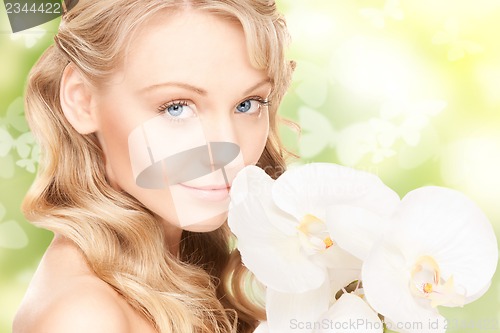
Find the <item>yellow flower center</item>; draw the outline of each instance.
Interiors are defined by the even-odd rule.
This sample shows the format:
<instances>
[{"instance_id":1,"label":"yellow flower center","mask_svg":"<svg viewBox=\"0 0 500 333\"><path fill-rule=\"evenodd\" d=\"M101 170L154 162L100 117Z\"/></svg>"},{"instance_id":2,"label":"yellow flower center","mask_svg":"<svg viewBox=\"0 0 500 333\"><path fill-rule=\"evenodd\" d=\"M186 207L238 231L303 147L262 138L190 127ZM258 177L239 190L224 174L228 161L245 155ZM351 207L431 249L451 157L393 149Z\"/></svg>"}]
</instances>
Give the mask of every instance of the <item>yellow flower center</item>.
<instances>
[{"instance_id":1,"label":"yellow flower center","mask_svg":"<svg viewBox=\"0 0 500 333\"><path fill-rule=\"evenodd\" d=\"M300 238L304 249L310 254L312 254L323 251L335 245L334 241L331 238L327 229L326 224L322 220L315 216L311 214L306 214L300 222L297 228L299 232L299 238Z\"/></svg>"},{"instance_id":2,"label":"yellow flower center","mask_svg":"<svg viewBox=\"0 0 500 333\"><path fill-rule=\"evenodd\" d=\"M454 283L454 279L452 275L446 280L441 277L441 271L437 261L431 256L425 255L418 258L411 272L411 277L410 288L415 297L429 299L433 308L439 305L456 305L460 306L464 304L465 298L465 292L458 292L458 288Z\"/></svg>"},{"instance_id":3,"label":"yellow flower center","mask_svg":"<svg viewBox=\"0 0 500 333\"><path fill-rule=\"evenodd\" d=\"M328 248L334 245L334 244L333 240L329 237L326 237L323 241L325 244L326 248Z\"/></svg>"},{"instance_id":4,"label":"yellow flower center","mask_svg":"<svg viewBox=\"0 0 500 333\"><path fill-rule=\"evenodd\" d=\"M433 285L430 283L425 283L423 287L423 291L426 293L431 293L433 290Z\"/></svg>"}]
</instances>

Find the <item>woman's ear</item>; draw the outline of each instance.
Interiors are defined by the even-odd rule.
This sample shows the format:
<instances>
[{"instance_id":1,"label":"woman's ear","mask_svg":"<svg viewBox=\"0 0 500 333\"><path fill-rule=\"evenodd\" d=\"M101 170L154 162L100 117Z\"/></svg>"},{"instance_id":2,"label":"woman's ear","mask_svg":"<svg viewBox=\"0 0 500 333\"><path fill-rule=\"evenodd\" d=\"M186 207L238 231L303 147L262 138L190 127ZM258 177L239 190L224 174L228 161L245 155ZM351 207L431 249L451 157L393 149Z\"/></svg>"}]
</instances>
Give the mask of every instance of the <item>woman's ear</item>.
<instances>
[{"instance_id":1,"label":"woman's ear","mask_svg":"<svg viewBox=\"0 0 500 333\"><path fill-rule=\"evenodd\" d=\"M60 88L60 101L63 112L66 118L75 130L81 134L87 134L95 132L97 130L98 126L92 101L92 97L90 89L79 71L71 62L65 69L62 76Z\"/></svg>"}]
</instances>

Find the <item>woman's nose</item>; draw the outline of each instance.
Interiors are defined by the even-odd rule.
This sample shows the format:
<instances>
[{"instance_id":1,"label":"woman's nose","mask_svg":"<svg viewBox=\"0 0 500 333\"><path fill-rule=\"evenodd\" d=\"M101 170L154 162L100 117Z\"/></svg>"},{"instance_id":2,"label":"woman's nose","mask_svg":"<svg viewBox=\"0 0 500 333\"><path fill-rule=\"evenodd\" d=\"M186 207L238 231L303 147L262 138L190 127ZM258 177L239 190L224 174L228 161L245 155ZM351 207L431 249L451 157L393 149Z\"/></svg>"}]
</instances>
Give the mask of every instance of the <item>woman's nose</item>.
<instances>
[{"instance_id":1,"label":"woman's nose","mask_svg":"<svg viewBox=\"0 0 500 333\"><path fill-rule=\"evenodd\" d=\"M202 117L202 125L205 137L207 142L228 142L238 144L237 139L237 135L234 122L230 115L225 114L223 115L218 115Z\"/></svg>"},{"instance_id":2,"label":"woman's nose","mask_svg":"<svg viewBox=\"0 0 500 333\"><path fill-rule=\"evenodd\" d=\"M237 133L234 122L230 115L222 115L217 117L215 116L203 120L203 126L210 156L210 166L213 171L224 168L231 168L234 163L240 164L241 156L241 152Z\"/></svg>"}]
</instances>

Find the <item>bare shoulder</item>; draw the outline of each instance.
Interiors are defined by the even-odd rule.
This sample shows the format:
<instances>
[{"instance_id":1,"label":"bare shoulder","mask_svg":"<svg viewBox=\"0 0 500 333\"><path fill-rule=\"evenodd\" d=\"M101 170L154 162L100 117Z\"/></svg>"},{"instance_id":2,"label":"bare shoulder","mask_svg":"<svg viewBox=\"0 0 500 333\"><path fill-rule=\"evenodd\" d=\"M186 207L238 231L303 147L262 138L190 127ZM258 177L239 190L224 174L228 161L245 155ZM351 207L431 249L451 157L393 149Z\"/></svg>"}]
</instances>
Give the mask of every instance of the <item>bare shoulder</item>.
<instances>
[{"instance_id":1,"label":"bare shoulder","mask_svg":"<svg viewBox=\"0 0 500 333\"><path fill-rule=\"evenodd\" d=\"M107 284L90 273L86 267L84 260L75 248L60 245L50 247L42 260L25 296L22 304L16 315L13 325L13 333L49 332L53 333L66 332L107 332L111 333L118 332L131 332L130 315L127 303Z\"/></svg>"},{"instance_id":2,"label":"bare shoulder","mask_svg":"<svg viewBox=\"0 0 500 333\"><path fill-rule=\"evenodd\" d=\"M23 311L19 312L14 327L14 333L49 332L57 333L70 332L94 332L101 333L108 332L112 333L117 332L123 332L125 333L130 331L129 323L125 312L112 296L102 292L99 288L93 288L88 286L85 289L75 290L52 301L44 307L30 313L25 311L24 315L33 316L30 318L23 318Z\"/></svg>"}]
</instances>

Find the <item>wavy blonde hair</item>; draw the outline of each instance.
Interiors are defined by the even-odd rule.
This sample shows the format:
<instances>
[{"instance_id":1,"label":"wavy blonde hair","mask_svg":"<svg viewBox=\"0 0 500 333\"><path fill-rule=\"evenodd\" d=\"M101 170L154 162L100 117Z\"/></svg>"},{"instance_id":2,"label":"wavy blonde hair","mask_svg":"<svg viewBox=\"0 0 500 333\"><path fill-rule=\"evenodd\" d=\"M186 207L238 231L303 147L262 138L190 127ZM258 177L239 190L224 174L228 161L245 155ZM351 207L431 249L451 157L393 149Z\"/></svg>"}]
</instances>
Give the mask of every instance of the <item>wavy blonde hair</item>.
<instances>
[{"instance_id":1,"label":"wavy blonde hair","mask_svg":"<svg viewBox=\"0 0 500 333\"><path fill-rule=\"evenodd\" d=\"M216 231L205 233L183 232L180 248L180 259L166 251L163 230L153 213L131 196L113 189L106 178L103 152L95 134L82 135L75 131L64 116L60 105L59 92L62 74L69 62L75 65L90 85L98 87L123 64L127 46L134 32L150 18L164 10L194 9L239 22L244 30L252 64L256 68L266 70L273 84L270 109L270 133L259 165L275 178L285 170L284 151L278 138L277 129L278 122L277 109L289 84L293 63L285 60L285 47L289 39L285 23L272 0L126 0L82 1L63 16L58 33L55 38L56 43L48 48L31 71L26 93L26 117L42 151L38 175L23 203L23 210L27 218L34 224L69 238L78 245L92 271L125 298L129 304L148 319L159 332L248 332L254 329L258 320L266 319L262 298L249 291L248 285L255 285L253 277L242 264L238 251L231 247L232 237L226 223Z\"/></svg>"}]
</instances>

